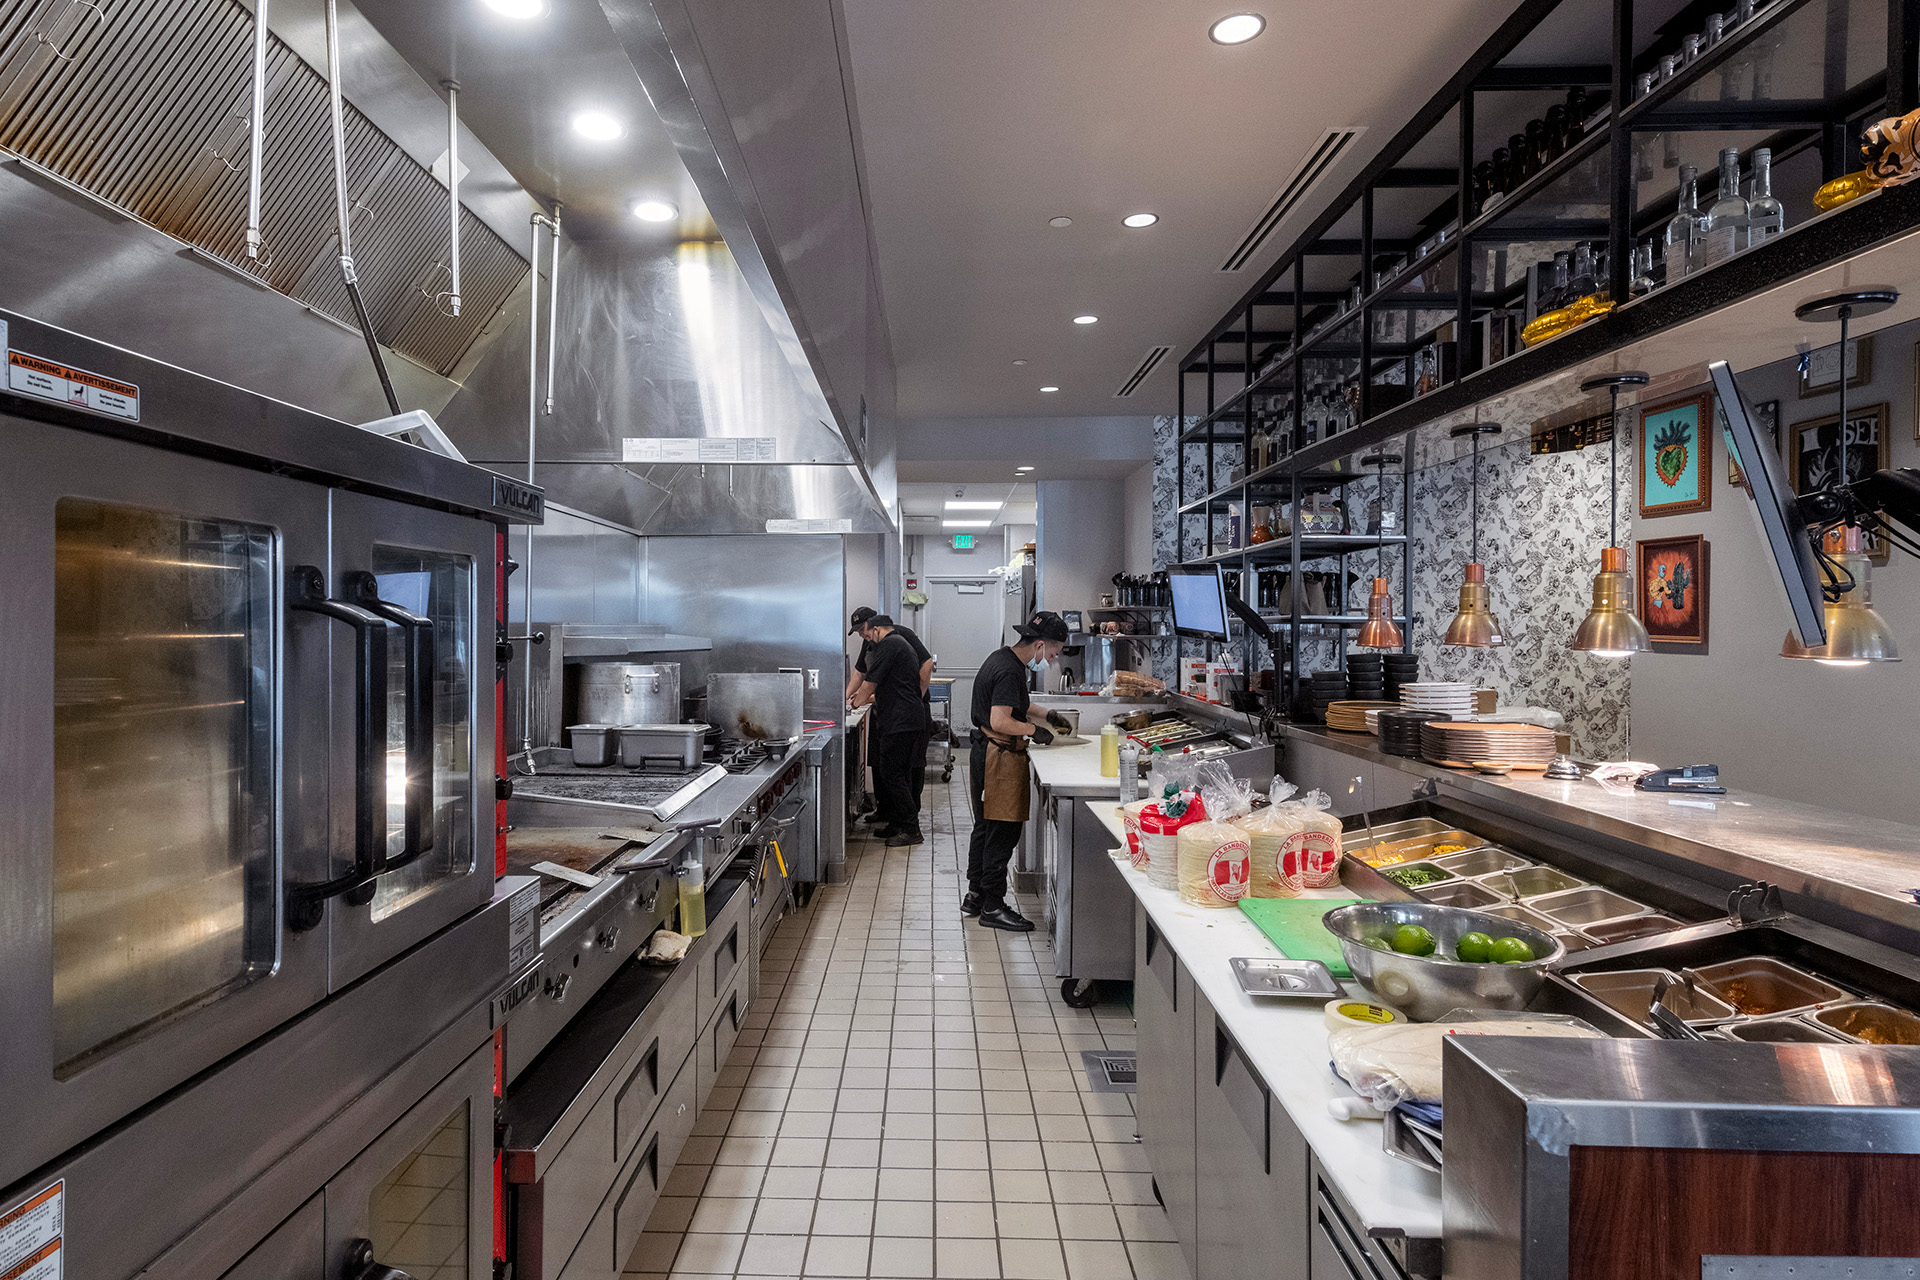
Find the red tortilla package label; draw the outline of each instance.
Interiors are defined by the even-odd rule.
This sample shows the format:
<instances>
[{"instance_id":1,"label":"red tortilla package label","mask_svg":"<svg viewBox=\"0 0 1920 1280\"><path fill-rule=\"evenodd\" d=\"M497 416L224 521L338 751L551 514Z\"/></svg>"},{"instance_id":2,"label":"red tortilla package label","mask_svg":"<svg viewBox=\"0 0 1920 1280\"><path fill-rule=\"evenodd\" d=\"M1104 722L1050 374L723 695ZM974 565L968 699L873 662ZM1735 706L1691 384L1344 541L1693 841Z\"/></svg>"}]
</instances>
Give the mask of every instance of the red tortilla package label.
<instances>
[{"instance_id":1,"label":"red tortilla package label","mask_svg":"<svg viewBox=\"0 0 1920 1280\"><path fill-rule=\"evenodd\" d=\"M1247 894L1251 874L1250 845L1246 840L1230 842L1215 849L1210 860L1208 880L1212 892L1223 901L1235 903Z\"/></svg>"},{"instance_id":2,"label":"red tortilla package label","mask_svg":"<svg viewBox=\"0 0 1920 1280\"><path fill-rule=\"evenodd\" d=\"M1325 831L1309 827L1288 837L1279 850L1279 876L1286 885L1293 888L1318 888L1329 887L1338 883L1338 866L1341 853L1339 840Z\"/></svg>"}]
</instances>

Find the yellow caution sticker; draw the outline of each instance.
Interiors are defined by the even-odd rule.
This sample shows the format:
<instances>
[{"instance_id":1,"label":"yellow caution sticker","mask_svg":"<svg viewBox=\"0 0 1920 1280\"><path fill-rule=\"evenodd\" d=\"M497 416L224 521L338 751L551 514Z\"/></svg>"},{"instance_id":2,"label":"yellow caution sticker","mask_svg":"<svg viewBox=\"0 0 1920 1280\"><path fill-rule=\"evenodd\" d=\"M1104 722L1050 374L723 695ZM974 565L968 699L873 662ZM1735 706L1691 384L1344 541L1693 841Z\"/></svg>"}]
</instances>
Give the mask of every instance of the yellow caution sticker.
<instances>
[{"instance_id":1,"label":"yellow caution sticker","mask_svg":"<svg viewBox=\"0 0 1920 1280\"><path fill-rule=\"evenodd\" d=\"M787 878L789 874L784 862L784 859L777 841L770 842L781 872L783 878Z\"/></svg>"}]
</instances>

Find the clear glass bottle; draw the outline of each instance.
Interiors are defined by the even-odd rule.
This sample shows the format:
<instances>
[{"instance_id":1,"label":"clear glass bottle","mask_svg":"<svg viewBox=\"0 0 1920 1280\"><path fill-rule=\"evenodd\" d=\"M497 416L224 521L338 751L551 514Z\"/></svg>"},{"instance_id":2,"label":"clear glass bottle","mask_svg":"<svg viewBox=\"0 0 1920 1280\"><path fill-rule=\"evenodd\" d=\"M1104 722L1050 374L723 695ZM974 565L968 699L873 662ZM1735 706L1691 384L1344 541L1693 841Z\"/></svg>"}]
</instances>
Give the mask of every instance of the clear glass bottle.
<instances>
[{"instance_id":1,"label":"clear glass bottle","mask_svg":"<svg viewBox=\"0 0 1920 1280\"><path fill-rule=\"evenodd\" d=\"M1570 271L1567 301L1571 302L1588 296L1597 292L1596 261L1592 242L1585 241L1575 244Z\"/></svg>"},{"instance_id":2,"label":"clear glass bottle","mask_svg":"<svg viewBox=\"0 0 1920 1280\"><path fill-rule=\"evenodd\" d=\"M676 872L681 934L696 938L703 935L707 928L705 877L704 864L697 858L682 864Z\"/></svg>"},{"instance_id":3,"label":"clear glass bottle","mask_svg":"<svg viewBox=\"0 0 1920 1280\"><path fill-rule=\"evenodd\" d=\"M1653 238L1648 237L1636 247L1629 288L1631 296L1640 297L1653 291L1657 286L1655 272L1655 248Z\"/></svg>"},{"instance_id":4,"label":"clear glass bottle","mask_svg":"<svg viewBox=\"0 0 1920 1280\"><path fill-rule=\"evenodd\" d=\"M1727 147L1720 152L1718 187L1718 195L1706 212L1703 233L1696 255L1697 266L1710 266L1726 260L1747 247L1749 205L1740 193L1739 153L1736 147Z\"/></svg>"},{"instance_id":5,"label":"clear glass bottle","mask_svg":"<svg viewBox=\"0 0 1920 1280\"><path fill-rule=\"evenodd\" d=\"M1690 273L1693 268L1693 248L1699 214L1697 172L1693 165L1682 165L1679 170L1679 192L1677 212L1667 221L1663 236L1663 258L1666 284L1672 284Z\"/></svg>"},{"instance_id":6,"label":"clear glass bottle","mask_svg":"<svg viewBox=\"0 0 1920 1280\"><path fill-rule=\"evenodd\" d=\"M1571 254L1567 251L1559 251L1554 254L1552 285L1541 306L1541 312L1556 310L1569 304L1573 299L1570 293Z\"/></svg>"},{"instance_id":7,"label":"clear glass bottle","mask_svg":"<svg viewBox=\"0 0 1920 1280\"><path fill-rule=\"evenodd\" d=\"M1756 246L1784 232L1784 206L1772 194L1770 177L1771 155L1768 148L1758 148L1752 154L1754 170L1751 197L1748 207L1748 246Z\"/></svg>"}]
</instances>

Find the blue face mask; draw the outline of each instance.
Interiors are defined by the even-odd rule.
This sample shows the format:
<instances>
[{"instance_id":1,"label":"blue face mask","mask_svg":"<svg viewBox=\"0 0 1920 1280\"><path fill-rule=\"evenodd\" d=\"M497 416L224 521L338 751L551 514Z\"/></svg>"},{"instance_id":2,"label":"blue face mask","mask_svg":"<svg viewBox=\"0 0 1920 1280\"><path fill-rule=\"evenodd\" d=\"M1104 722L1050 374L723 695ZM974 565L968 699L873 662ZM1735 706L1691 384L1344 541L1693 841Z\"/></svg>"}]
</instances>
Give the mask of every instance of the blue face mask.
<instances>
[{"instance_id":1,"label":"blue face mask","mask_svg":"<svg viewBox=\"0 0 1920 1280\"><path fill-rule=\"evenodd\" d=\"M1047 661L1044 658L1036 657L1028 661L1027 665L1030 669L1036 672L1044 672L1048 665Z\"/></svg>"}]
</instances>

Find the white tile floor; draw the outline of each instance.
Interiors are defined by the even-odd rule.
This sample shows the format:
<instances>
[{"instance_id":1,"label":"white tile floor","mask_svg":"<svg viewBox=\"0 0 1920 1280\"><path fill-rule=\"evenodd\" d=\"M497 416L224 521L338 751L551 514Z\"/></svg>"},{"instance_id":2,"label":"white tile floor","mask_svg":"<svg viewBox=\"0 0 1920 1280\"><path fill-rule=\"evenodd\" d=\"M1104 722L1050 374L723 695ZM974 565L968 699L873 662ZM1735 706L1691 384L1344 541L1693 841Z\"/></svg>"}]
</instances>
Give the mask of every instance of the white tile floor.
<instances>
[{"instance_id":1,"label":"white tile floor","mask_svg":"<svg viewBox=\"0 0 1920 1280\"><path fill-rule=\"evenodd\" d=\"M850 832L847 881L818 890L810 907L781 924L764 959L762 994L628 1266L628 1277L959 1277L1016 1280L1188 1280L1166 1216L1154 1201L1128 1095L1089 1092L1079 1057L1081 1049L1130 1049L1134 1042L1130 1009L1117 1001L1079 1012L1062 1003L1045 933L1010 934L983 929L957 913L970 821L962 760L951 783L927 780L926 844L889 850ZM1038 920L1038 904L1023 900L1022 912Z\"/></svg>"}]
</instances>

